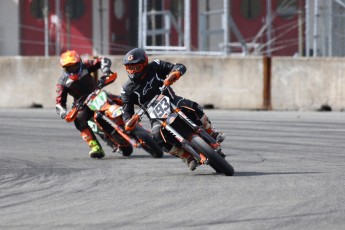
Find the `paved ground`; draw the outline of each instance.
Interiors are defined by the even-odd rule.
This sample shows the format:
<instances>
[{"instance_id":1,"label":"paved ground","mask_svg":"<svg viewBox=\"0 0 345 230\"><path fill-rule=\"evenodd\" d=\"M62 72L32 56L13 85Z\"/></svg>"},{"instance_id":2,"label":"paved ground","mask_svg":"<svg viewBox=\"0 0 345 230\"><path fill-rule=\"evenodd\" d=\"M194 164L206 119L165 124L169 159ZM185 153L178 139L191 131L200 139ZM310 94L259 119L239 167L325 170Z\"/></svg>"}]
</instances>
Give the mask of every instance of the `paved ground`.
<instances>
[{"instance_id":1,"label":"paved ground","mask_svg":"<svg viewBox=\"0 0 345 230\"><path fill-rule=\"evenodd\" d=\"M345 229L345 113L271 112L241 111L207 111L214 124L228 134L223 147L228 159L237 171L233 177L227 177L215 174L211 168L201 167L192 173L178 158L166 156L162 159L154 159L140 150L136 150L132 157L126 158L112 152L107 148L107 157L102 160L92 160L87 156L88 149L73 126L59 119L54 110L0 110L0 229L216 229L275 229Z\"/></svg>"}]
</instances>

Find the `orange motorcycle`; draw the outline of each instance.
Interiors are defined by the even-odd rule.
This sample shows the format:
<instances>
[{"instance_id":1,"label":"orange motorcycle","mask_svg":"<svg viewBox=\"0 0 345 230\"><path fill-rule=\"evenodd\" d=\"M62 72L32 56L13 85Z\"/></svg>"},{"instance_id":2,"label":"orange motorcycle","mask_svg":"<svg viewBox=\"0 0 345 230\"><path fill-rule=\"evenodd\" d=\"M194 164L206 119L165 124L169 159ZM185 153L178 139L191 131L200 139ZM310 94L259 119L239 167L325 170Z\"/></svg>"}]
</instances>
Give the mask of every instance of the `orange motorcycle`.
<instances>
[{"instance_id":1,"label":"orange motorcycle","mask_svg":"<svg viewBox=\"0 0 345 230\"><path fill-rule=\"evenodd\" d=\"M161 89L161 94L156 95L151 101L140 109L125 125L130 129L136 125L141 119L144 114L148 116L150 120L157 120L161 125L160 133L163 139L175 146L183 149L193 156L199 165L208 165L214 169L218 173L222 173L228 176L232 176L234 173L234 167L225 159L225 155L222 151L221 145L203 129L193 109L186 107L177 107L163 92L169 88L164 85Z\"/></svg>"},{"instance_id":2,"label":"orange motorcycle","mask_svg":"<svg viewBox=\"0 0 345 230\"><path fill-rule=\"evenodd\" d=\"M115 81L117 77L116 73L113 73L105 79L105 81L98 84L98 88L88 95L80 98L73 104L65 119L68 123L74 121L78 112L83 106L87 106L90 110L94 111L94 116L93 121L89 121L88 123L95 133L101 137L105 142L113 148L113 150L121 152L123 156L130 156L133 151L133 147L143 149L155 158L160 158L163 156L163 152L157 143L153 138L150 131L149 131L139 124L137 124L133 130L129 132L125 131L124 126L124 121L122 117L123 112L121 106L111 99L111 95L104 90L103 87ZM97 121L98 119L102 119L108 123L112 128L112 132L106 132Z\"/></svg>"}]
</instances>

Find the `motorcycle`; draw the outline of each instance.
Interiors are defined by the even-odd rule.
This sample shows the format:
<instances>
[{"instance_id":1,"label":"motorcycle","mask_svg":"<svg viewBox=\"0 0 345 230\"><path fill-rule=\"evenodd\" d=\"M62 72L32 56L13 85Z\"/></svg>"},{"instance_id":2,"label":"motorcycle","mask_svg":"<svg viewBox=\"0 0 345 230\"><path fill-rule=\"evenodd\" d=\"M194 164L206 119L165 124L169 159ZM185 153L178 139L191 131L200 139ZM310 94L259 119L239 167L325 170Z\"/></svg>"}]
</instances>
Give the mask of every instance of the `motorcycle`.
<instances>
[{"instance_id":1,"label":"motorcycle","mask_svg":"<svg viewBox=\"0 0 345 230\"><path fill-rule=\"evenodd\" d=\"M130 156L133 151L133 147L143 149L155 158L160 158L163 156L163 152L157 143L153 138L150 132L143 127L138 123L131 132L126 132L124 129L124 121L122 117L123 112L122 110L122 106L116 103L106 91L101 88L115 81L117 77L116 72L107 77L105 81L99 83L97 88L91 93L78 99L69 111L65 119L68 123L74 121L79 111L83 106L87 106L90 110L94 111L94 115L93 120L89 120L88 124L94 132L104 140L107 144L113 148L113 152L118 151L122 152L122 156ZM110 133L106 132L96 120L101 119L107 122L113 129Z\"/></svg>"},{"instance_id":2,"label":"motorcycle","mask_svg":"<svg viewBox=\"0 0 345 230\"><path fill-rule=\"evenodd\" d=\"M146 114L150 120L157 120L161 125L160 133L163 139L179 148L182 148L193 156L199 165L209 165L218 173L222 173L228 176L232 176L234 173L234 169L225 159L225 154L222 152L221 145L214 139L201 127L201 123L197 117L193 109L185 107L178 108L177 106L172 103L169 97L164 95L164 91L170 88L166 86L161 86L161 93L157 95L145 105L135 114L132 117L125 125L130 129L137 124L142 118L143 114Z\"/></svg>"}]
</instances>

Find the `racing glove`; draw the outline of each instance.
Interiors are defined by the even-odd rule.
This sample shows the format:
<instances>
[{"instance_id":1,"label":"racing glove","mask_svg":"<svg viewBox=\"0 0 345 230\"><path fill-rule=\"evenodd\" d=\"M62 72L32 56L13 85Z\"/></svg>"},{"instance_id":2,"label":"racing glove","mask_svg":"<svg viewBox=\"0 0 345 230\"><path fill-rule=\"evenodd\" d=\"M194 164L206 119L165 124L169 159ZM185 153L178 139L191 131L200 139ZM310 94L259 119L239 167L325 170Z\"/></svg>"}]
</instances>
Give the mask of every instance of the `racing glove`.
<instances>
[{"instance_id":1,"label":"racing glove","mask_svg":"<svg viewBox=\"0 0 345 230\"><path fill-rule=\"evenodd\" d=\"M177 71L174 71L170 72L168 77L164 80L164 84L165 86L169 86L171 85L180 78L181 74L180 72L176 70Z\"/></svg>"},{"instance_id":2,"label":"racing glove","mask_svg":"<svg viewBox=\"0 0 345 230\"><path fill-rule=\"evenodd\" d=\"M67 111L66 108L65 108L59 104L57 104L56 107L56 111L58 115L59 115L61 119L65 119L66 115L67 115Z\"/></svg>"},{"instance_id":3,"label":"racing glove","mask_svg":"<svg viewBox=\"0 0 345 230\"><path fill-rule=\"evenodd\" d=\"M103 74L104 75L101 75L106 77L110 75L111 74L111 70L110 70L112 63L110 59L104 57L102 58L101 59L101 70Z\"/></svg>"},{"instance_id":4,"label":"racing glove","mask_svg":"<svg viewBox=\"0 0 345 230\"><path fill-rule=\"evenodd\" d=\"M137 114L133 115L131 119L126 122L125 126L125 130L128 131L132 131L135 127L138 122L139 122L140 118L141 117Z\"/></svg>"},{"instance_id":5,"label":"racing glove","mask_svg":"<svg viewBox=\"0 0 345 230\"><path fill-rule=\"evenodd\" d=\"M98 87L101 88L113 82L117 79L117 74L116 72L114 73L110 71L110 73L108 74L103 74L100 78L98 82Z\"/></svg>"}]
</instances>

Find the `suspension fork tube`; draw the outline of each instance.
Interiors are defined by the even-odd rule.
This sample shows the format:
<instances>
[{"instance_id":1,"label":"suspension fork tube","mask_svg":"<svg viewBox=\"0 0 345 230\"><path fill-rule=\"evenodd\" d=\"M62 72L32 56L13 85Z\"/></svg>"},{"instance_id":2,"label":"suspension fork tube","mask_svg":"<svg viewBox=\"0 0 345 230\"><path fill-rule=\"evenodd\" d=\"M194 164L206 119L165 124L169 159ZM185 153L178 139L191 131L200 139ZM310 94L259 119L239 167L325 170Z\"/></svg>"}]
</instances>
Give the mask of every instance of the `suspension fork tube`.
<instances>
[{"instance_id":1,"label":"suspension fork tube","mask_svg":"<svg viewBox=\"0 0 345 230\"><path fill-rule=\"evenodd\" d=\"M134 139L125 134L124 135L123 129L110 119L103 114L101 113L97 113L98 117L99 116L114 128L122 137L132 145L135 147L141 147L140 143L139 143Z\"/></svg>"},{"instance_id":2,"label":"suspension fork tube","mask_svg":"<svg viewBox=\"0 0 345 230\"><path fill-rule=\"evenodd\" d=\"M209 144L216 144L216 143L210 135L203 129L198 126L186 115L176 106L172 104L172 107L174 110L179 116L182 119L193 129L193 131L201 135L202 138L206 140Z\"/></svg>"},{"instance_id":3,"label":"suspension fork tube","mask_svg":"<svg viewBox=\"0 0 345 230\"><path fill-rule=\"evenodd\" d=\"M182 148L184 149L193 155L193 156L199 163L201 160L201 158L198 152L196 152L190 143L181 135L173 128L165 122L158 120L159 122L162 126L163 127L172 134L173 134L176 139L182 144Z\"/></svg>"}]
</instances>

